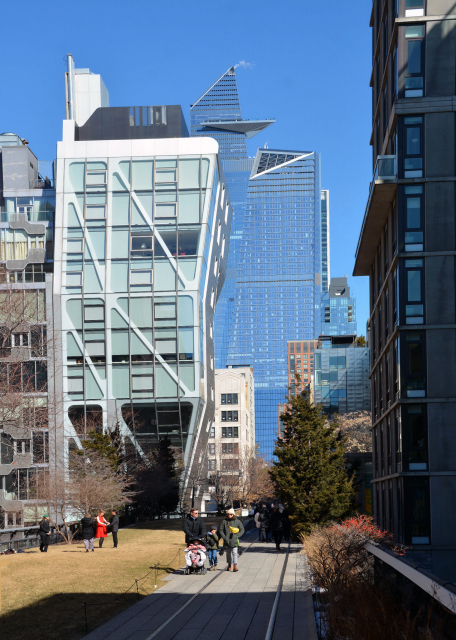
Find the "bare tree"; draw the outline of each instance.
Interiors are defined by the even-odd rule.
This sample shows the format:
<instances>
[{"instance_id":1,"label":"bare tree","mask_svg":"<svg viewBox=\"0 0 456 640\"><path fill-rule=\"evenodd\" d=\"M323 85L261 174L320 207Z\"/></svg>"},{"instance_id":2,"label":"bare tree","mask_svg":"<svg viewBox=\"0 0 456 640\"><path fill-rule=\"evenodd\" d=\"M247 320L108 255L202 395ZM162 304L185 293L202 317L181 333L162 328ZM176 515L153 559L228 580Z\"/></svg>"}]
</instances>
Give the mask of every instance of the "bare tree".
<instances>
[{"instance_id":1,"label":"bare tree","mask_svg":"<svg viewBox=\"0 0 456 640\"><path fill-rule=\"evenodd\" d=\"M85 513L90 512L94 514L100 509L113 509L117 510L124 505L130 504L136 493L130 489L134 480L122 473L117 473L109 459L95 451L74 451L69 454L67 463L60 462L51 472L39 475L34 490L39 503L45 504L53 525L64 542L71 543L76 531L72 526L80 520Z\"/></svg>"},{"instance_id":2,"label":"bare tree","mask_svg":"<svg viewBox=\"0 0 456 640\"><path fill-rule=\"evenodd\" d=\"M335 417L341 435L346 438L346 443L345 447L347 452L372 452L372 436L371 432L372 424L370 411L359 411L357 412L351 412Z\"/></svg>"}]
</instances>

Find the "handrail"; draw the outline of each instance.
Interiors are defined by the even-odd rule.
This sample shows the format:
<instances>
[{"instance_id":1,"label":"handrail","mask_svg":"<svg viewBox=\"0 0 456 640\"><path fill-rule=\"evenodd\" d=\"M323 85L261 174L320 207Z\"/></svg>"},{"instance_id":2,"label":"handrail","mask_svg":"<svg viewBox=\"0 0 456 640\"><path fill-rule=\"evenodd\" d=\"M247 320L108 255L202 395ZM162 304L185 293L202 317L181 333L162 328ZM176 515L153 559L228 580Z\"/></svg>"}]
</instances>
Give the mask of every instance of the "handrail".
<instances>
[{"instance_id":1,"label":"handrail","mask_svg":"<svg viewBox=\"0 0 456 640\"><path fill-rule=\"evenodd\" d=\"M364 544L364 548L370 553L388 564L411 581L452 612L456 614L456 587L453 591L445 587L443 580L423 570L419 570L411 565L407 560L401 559L389 552L368 542Z\"/></svg>"}]
</instances>

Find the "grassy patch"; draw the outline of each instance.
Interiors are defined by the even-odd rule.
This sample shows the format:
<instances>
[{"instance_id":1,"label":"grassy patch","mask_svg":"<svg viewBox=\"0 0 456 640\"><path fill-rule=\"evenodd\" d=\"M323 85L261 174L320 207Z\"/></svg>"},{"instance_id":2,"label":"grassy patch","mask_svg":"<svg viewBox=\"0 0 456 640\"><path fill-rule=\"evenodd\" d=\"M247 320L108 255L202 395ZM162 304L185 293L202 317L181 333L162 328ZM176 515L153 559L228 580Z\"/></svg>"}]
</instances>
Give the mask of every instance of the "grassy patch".
<instances>
[{"instance_id":1,"label":"grassy patch","mask_svg":"<svg viewBox=\"0 0 456 640\"><path fill-rule=\"evenodd\" d=\"M0 557L1 614L0 637L10 640L21 640L30 636L36 640L78 640L85 635L84 602L94 603L87 608L89 631L92 631L137 601L155 591L155 571L144 577L156 563L165 568L159 569L157 586L162 587L164 575L184 565L183 551L185 547L181 520L167 520L145 523L119 531L119 548L113 549L111 535L106 539L101 550L95 541L95 552L86 553L82 541L71 545L51 545L47 554L36 552ZM123 593L138 579L138 595L135 585L128 593ZM214 518L210 522L221 522Z\"/></svg>"}]
</instances>

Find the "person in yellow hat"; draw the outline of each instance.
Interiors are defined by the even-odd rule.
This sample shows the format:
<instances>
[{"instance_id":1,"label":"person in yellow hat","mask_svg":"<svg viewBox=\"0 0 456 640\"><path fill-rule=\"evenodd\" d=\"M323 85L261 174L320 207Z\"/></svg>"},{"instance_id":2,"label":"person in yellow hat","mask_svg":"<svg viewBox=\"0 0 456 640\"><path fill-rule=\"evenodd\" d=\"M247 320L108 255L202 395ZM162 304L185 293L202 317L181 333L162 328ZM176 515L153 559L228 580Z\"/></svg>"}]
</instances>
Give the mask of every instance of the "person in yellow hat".
<instances>
[{"instance_id":1,"label":"person in yellow hat","mask_svg":"<svg viewBox=\"0 0 456 640\"><path fill-rule=\"evenodd\" d=\"M226 518L224 519L220 528L220 533L224 541L224 545L227 551L227 557L228 565L227 570L230 571L233 564L233 571L238 571L238 556L239 538L241 538L245 530L241 520L236 517L234 509L229 509L226 514Z\"/></svg>"}]
</instances>

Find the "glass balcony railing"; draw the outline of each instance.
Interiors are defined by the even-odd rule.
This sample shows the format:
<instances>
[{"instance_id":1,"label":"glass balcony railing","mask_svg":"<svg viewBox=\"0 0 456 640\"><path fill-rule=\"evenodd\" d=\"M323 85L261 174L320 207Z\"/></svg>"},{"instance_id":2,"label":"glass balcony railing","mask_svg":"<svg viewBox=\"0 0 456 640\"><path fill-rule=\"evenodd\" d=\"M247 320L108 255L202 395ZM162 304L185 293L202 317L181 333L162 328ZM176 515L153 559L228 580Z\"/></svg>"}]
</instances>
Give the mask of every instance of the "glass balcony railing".
<instances>
[{"instance_id":1,"label":"glass balcony railing","mask_svg":"<svg viewBox=\"0 0 456 640\"><path fill-rule=\"evenodd\" d=\"M11 216L18 214L26 214L29 222L48 222L53 223L54 218L55 214L54 211L38 211L34 210L26 211L21 211L19 210L15 211L6 210L2 206L0 209L0 222L11 222Z\"/></svg>"},{"instance_id":2,"label":"glass balcony railing","mask_svg":"<svg viewBox=\"0 0 456 640\"><path fill-rule=\"evenodd\" d=\"M374 171L373 180L374 184L377 180L387 181L385 180L393 181L397 180L397 157L393 155L383 156L378 156Z\"/></svg>"}]
</instances>

